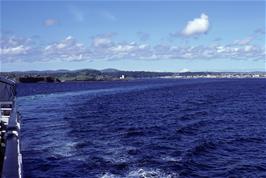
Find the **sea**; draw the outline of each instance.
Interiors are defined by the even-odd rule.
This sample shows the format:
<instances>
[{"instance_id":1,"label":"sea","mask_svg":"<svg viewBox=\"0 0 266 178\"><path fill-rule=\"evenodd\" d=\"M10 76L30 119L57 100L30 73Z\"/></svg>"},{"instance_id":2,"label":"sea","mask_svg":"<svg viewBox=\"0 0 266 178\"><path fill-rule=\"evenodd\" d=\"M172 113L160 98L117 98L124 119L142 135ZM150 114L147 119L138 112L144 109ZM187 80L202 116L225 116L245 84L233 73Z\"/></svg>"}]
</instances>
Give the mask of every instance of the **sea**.
<instances>
[{"instance_id":1,"label":"sea","mask_svg":"<svg viewBox=\"0 0 266 178\"><path fill-rule=\"evenodd\" d=\"M21 115L21 141L24 177L30 178L158 178L225 177L246 177L250 178L261 177L266 177L266 79L141 79L137 80L131 80L87 82L17 84L17 108Z\"/></svg>"}]
</instances>

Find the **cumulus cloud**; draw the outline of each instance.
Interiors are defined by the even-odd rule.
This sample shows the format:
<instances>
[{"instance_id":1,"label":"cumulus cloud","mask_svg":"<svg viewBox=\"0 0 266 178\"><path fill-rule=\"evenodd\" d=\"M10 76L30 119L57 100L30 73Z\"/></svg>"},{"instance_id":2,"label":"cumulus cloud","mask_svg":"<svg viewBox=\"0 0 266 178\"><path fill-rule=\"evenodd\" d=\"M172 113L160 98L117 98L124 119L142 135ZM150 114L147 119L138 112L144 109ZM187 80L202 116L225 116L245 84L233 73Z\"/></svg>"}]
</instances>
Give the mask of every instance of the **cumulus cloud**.
<instances>
[{"instance_id":1,"label":"cumulus cloud","mask_svg":"<svg viewBox=\"0 0 266 178\"><path fill-rule=\"evenodd\" d=\"M46 19L44 22L44 26L49 27L49 26L53 26L57 24L58 24L58 20L54 19Z\"/></svg>"},{"instance_id":2,"label":"cumulus cloud","mask_svg":"<svg viewBox=\"0 0 266 178\"><path fill-rule=\"evenodd\" d=\"M93 40L92 45L95 47L102 47L107 46L111 44L111 39L107 37L94 37Z\"/></svg>"},{"instance_id":3,"label":"cumulus cloud","mask_svg":"<svg viewBox=\"0 0 266 178\"><path fill-rule=\"evenodd\" d=\"M244 59L256 59L256 60L265 58L265 51L262 47L250 44L241 45L233 42L228 44L220 45L215 44L211 45L200 45L196 46L182 45L171 45L167 44L163 45L162 44L156 45L151 45L141 42L140 43L132 41L130 42L117 42L113 41L109 38L96 38L97 40L92 41L92 48L90 48L92 53L92 59L143 59L152 60L175 59L224 59L226 58L243 60Z\"/></svg>"},{"instance_id":4,"label":"cumulus cloud","mask_svg":"<svg viewBox=\"0 0 266 178\"><path fill-rule=\"evenodd\" d=\"M266 55L265 50L265 46L259 46L251 43L252 41L248 43L237 43L234 41L227 44L220 44L215 43L207 45L198 45L194 46L187 44L180 45L166 44L149 44L142 41L138 42L134 41L116 41L112 39L114 34L111 33L107 34L103 34L95 36L91 39L91 44L88 45L78 42L78 40L71 36L66 37L60 41L45 45L40 45L34 46L30 39L23 39L11 37L9 38L1 39L1 60L4 59L4 62L14 62L19 60L28 61L31 59L46 61L50 60L67 61L81 61L104 60L119 60L123 59L142 60L157 60L174 59L193 60L216 59L227 59L250 60L265 60Z\"/></svg>"},{"instance_id":5,"label":"cumulus cloud","mask_svg":"<svg viewBox=\"0 0 266 178\"><path fill-rule=\"evenodd\" d=\"M32 53L31 40L29 39L22 38L18 38L14 36L10 36L12 37L1 37L0 42L1 49L0 50L1 61L4 62L9 62L14 61L17 57L21 58L31 53Z\"/></svg>"},{"instance_id":6,"label":"cumulus cloud","mask_svg":"<svg viewBox=\"0 0 266 178\"><path fill-rule=\"evenodd\" d=\"M50 59L59 60L74 61L87 60L89 59L88 52L89 54L89 50L81 43L79 43L71 36L69 36L62 40L62 41L45 46L43 50L42 51L44 59L48 58Z\"/></svg>"},{"instance_id":7,"label":"cumulus cloud","mask_svg":"<svg viewBox=\"0 0 266 178\"><path fill-rule=\"evenodd\" d=\"M111 46L111 44L112 46L114 42L113 41L113 37L117 34L115 33L105 33L103 34L99 34L95 36L94 36L90 39L92 40L91 45L92 48L106 48Z\"/></svg>"},{"instance_id":8,"label":"cumulus cloud","mask_svg":"<svg viewBox=\"0 0 266 178\"><path fill-rule=\"evenodd\" d=\"M186 26L183 30L182 33L184 36L188 36L200 34L206 33L208 30L210 25L209 23L209 19L207 15L203 13L202 13L200 17L188 22Z\"/></svg>"},{"instance_id":9,"label":"cumulus cloud","mask_svg":"<svg viewBox=\"0 0 266 178\"><path fill-rule=\"evenodd\" d=\"M1 49L1 50L0 54L7 55L15 55L26 54L27 52L30 48L22 45L20 45L18 46L6 48Z\"/></svg>"},{"instance_id":10,"label":"cumulus cloud","mask_svg":"<svg viewBox=\"0 0 266 178\"><path fill-rule=\"evenodd\" d=\"M251 43L255 38L254 36L251 36L247 37L243 39L239 40L235 40L234 43L234 44L239 45L247 45Z\"/></svg>"}]
</instances>

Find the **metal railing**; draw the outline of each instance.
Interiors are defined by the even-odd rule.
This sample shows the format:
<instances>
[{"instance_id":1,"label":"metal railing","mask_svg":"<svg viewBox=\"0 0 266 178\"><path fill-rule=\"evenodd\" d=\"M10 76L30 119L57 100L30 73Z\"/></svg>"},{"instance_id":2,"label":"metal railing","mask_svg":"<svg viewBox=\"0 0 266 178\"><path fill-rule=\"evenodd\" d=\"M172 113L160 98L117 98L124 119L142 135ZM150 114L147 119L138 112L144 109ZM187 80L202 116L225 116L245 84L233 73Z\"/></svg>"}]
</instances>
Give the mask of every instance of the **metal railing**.
<instances>
[{"instance_id":1,"label":"metal railing","mask_svg":"<svg viewBox=\"0 0 266 178\"><path fill-rule=\"evenodd\" d=\"M20 150L20 117L19 113L17 113L15 105L13 105L13 107L8 123L5 135L5 151L3 163L2 174L2 178L21 178L23 177L22 164L22 156Z\"/></svg>"}]
</instances>

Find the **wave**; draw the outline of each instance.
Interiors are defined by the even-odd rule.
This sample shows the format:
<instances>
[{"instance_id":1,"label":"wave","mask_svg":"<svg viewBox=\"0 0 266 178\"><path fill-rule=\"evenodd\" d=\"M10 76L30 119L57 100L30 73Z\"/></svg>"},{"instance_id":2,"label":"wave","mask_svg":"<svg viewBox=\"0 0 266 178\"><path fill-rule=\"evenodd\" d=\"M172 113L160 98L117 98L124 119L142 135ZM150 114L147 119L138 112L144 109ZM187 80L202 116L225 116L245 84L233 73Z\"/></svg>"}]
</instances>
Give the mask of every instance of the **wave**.
<instances>
[{"instance_id":1,"label":"wave","mask_svg":"<svg viewBox=\"0 0 266 178\"><path fill-rule=\"evenodd\" d=\"M177 173L167 173L162 170L158 169L146 168L137 168L139 169L132 170L127 173L127 174L122 176L114 174L107 172L109 173L104 173L103 175L99 175L98 177L103 178L178 178L179 176L179 174Z\"/></svg>"}]
</instances>

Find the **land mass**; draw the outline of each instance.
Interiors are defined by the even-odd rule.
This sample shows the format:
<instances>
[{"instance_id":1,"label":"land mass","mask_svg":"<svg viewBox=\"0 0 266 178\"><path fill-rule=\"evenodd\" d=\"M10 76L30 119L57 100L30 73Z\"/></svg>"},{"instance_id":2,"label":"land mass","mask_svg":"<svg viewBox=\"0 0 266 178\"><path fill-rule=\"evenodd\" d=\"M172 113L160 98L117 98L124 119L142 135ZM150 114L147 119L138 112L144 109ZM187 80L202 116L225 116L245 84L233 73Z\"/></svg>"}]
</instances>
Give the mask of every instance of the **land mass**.
<instances>
[{"instance_id":1,"label":"land mass","mask_svg":"<svg viewBox=\"0 0 266 178\"><path fill-rule=\"evenodd\" d=\"M28 71L22 72L18 71L12 72L0 72L0 76L4 76L22 83L28 83L51 82L57 82L80 81L100 81L123 80L128 80L144 78L266 78L266 72L159 72L137 71L123 71L115 69L109 68L110 69L99 70L91 69L73 70L75 71L67 70L58 70L52 71L54 70L40 71Z\"/></svg>"}]
</instances>

